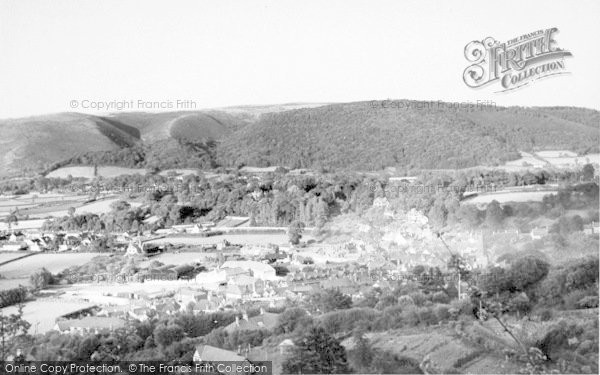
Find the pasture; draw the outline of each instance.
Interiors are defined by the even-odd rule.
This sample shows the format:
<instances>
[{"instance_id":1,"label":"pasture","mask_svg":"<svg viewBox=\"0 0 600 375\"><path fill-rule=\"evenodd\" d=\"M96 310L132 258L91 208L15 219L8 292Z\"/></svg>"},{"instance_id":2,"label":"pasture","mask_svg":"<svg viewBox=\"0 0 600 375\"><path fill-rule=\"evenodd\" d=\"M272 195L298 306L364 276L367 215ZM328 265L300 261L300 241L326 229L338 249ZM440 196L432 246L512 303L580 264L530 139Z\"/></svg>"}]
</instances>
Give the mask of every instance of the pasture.
<instances>
[{"instance_id":1,"label":"pasture","mask_svg":"<svg viewBox=\"0 0 600 375\"><path fill-rule=\"evenodd\" d=\"M68 178L68 176L75 178L81 178L92 179L96 177L93 166L70 166L59 168L47 174L46 177L51 178ZM136 174L143 175L149 172L147 169L137 168L130 168L110 166L97 167L97 177L111 178L123 175L131 175Z\"/></svg>"},{"instance_id":2,"label":"pasture","mask_svg":"<svg viewBox=\"0 0 600 375\"><path fill-rule=\"evenodd\" d=\"M267 245L271 244L282 245L286 245L290 242L287 234L260 234L228 234L206 237L189 235L171 236L149 241L148 242L160 244L172 244L195 245L209 245L221 243L225 240L232 244L251 245ZM302 239L307 240L311 238L309 235L303 235Z\"/></svg>"},{"instance_id":3,"label":"pasture","mask_svg":"<svg viewBox=\"0 0 600 375\"><path fill-rule=\"evenodd\" d=\"M0 266L0 275L6 279L27 279L34 272L41 268L45 268L52 273L57 273L69 267L84 264L100 254L94 253L41 253L12 262Z\"/></svg>"},{"instance_id":4,"label":"pasture","mask_svg":"<svg viewBox=\"0 0 600 375\"><path fill-rule=\"evenodd\" d=\"M497 192L489 194L482 194L463 201L464 203L473 204L488 204L495 200L500 203L517 202L540 202L543 200L544 196L557 194L557 190L549 190L545 191L526 191L516 192L512 191L502 192Z\"/></svg>"},{"instance_id":5,"label":"pasture","mask_svg":"<svg viewBox=\"0 0 600 375\"><path fill-rule=\"evenodd\" d=\"M23 309L23 318L31 324L29 331L30 334L42 334L54 329L55 320L62 315L94 305L82 300L67 300L60 298L39 298L39 299L25 303ZM17 312L17 306L10 306L1 309L3 314L12 314Z\"/></svg>"}]
</instances>

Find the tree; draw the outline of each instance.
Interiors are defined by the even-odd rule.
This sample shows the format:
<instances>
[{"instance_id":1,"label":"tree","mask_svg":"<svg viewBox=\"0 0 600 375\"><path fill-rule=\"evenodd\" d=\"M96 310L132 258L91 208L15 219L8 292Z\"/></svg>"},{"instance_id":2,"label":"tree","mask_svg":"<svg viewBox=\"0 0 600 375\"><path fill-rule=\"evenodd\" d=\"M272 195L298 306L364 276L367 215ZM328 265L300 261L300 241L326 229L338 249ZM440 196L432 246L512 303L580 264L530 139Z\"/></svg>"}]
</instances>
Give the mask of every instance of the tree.
<instances>
[{"instance_id":1,"label":"tree","mask_svg":"<svg viewBox=\"0 0 600 375\"><path fill-rule=\"evenodd\" d=\"M42 268L35 272L30 275L30 283L33 289L36 290L44 289L46 287L52 282L53 278L52 274L45 268Z\"/></svg>"},{"instance_id":2,"label":"tree","mask_svg":"<svg viewBox=\"0 0 600 375\"><path fill-rule=\"evenodd\" d=\"M288 229L288 233L289 239L291 244L295 245L299 244L305 226L303 222L297 221L293 221L290 225Z\"/></svg>"},{"instance_id":3,"label":"tree","mask_svg":"<svg viewBox=\"0 0 600 375\"><path fill-rule=\"evenodd\" d=\"M349 372L345 350L338 340L331 336L322 327L313 327L306 335L299 340L289 357L282 363L282 369L284 373L302 373L325 374L337 374Z\"/></svg>"},{"instance_id":4,"label":"tree","mask_svg":"<svg viewBox=\"0 0 600 375\"><path fill-rule=\"evenodd\" d=\"M354 344L354 348L349 352L349 361L352 367L355 372L364 373L369 373L371 367L372 361L376 353L372 347L368 339L366 338L362 329L356 329L353 335Z\"/></svg>"},{"instance_id":5,"label":"tree","mask_svg":"<svg viewBox=\"0 0 600 375\"><path fill-rule=\"evenodd\" d=\"M582 173L583 179L587 181L592 180L594 177L595 170L593 166L593 165L588 163L583 166Z\"/></svg>"},{"instance_id":6,"label":"tree","mask_svg":"<svg viewBox=\"0 0 600 375\"><path fill-rule=\"evenodd\" d=\"M352 307L352 298L336 289L327 289L311 295L311 305L315 306L322 312L327 312L335 310L347 309Z\"/></svg>"},{"instance_id":7,"label":"tree","mask_svg":"<svg viewBox=\"0 0 600 375\"><path fill-rule=\"evenodd\" d=\"M182 327L178 325L174 324L167 325L163 325L156 328L154 332L154 337L155 341L160 347L165 348L175 342L181 341L185 337L185 333Z\"/></svg>"},{"instance_id":8,"label":"tree","mask_svg":"<svg viewBox=\"0 0 600 375\"><path fill-rule=\"evenodd\" d=\"M305 309L299 308L293 308L287 308L284 312L279 315L277 324L275 328L275 332L280 333L290 333L294 331L303 322L310 319Z\"/></svg>"},{"instance_id":9,"label":"tree","mask_svg":"<svg viewBox=\"0 0 600 375\"><path fill-rule=\"evenodd\" d=\"M504 218L505 214L503 210L498 201L494 200L489 203L486 209L486 223L492 228L498 228L502 225Z\"/></svg>"},{"instance_id":10,"label":"tree","mask_svg":"<svg viewBox=\"0 0 600 375\"><path fill-rule=\"evenodd\" d=\"M16 208L14 211L10 212L10 213L7 217L6 215L5 222L7 223L8 227L8 231L10 232L13 224L18 224L18 211Z\"/></svg>"},{"instance_id":11,"label":"tree","mask_svg":"<svg viewBox=\"0 0 600 375\"><path fill-rule=\"evenodd\" d=\"M13 340L21 336L25 336L30 328L31 324L22 318L23 314L23 305L19 303L17 313L8 315L1 314L0 317L1 353L0 360L5 360L8 348Z\"/></svg>"}]
</instances>

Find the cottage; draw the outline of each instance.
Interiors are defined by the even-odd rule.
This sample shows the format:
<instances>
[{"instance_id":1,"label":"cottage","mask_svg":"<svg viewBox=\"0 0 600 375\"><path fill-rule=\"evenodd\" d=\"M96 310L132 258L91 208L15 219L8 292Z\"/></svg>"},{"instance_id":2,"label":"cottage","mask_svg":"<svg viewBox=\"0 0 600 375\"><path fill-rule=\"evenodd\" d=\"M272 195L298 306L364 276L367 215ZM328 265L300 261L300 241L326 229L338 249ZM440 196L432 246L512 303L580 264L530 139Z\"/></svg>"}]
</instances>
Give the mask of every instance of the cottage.
<instances>
[{"instance_id":1,"label":"cottage","mask_svg":"<svg viewBox=\"0 0 600 375\"><path fill-rule=\"evenodd\" d=\"M221 267L221 269L232 268L239 268L250 271L253 277L261 279L266 280L276 280L277 278L275 269L271 266L267 264L255 261L226 261Z\"/></svg>"},{"instance_id":2,"label":"cottage","mask_svg":"<svg viewBox=\"0 0 600 375\"><path fill-rule=\"evenodd\" d=\"M56 322L54 329L61 333L69 333L73 332L86 333L97 333L115 330L116 329L125 327L125 320L114 317L108 317L89 316L78 319L72 319L60 320Z\"/></svg>"},{"instance_id":3,"label":"cottage","mask_svg":"<svg viewBox=\"0 0 600 375\"><path fill-rule=\"evenodd\" d=\"M280 354L280 355L284 356L288 355L292 351L295 346L295 345L291 339L284 339L278 346Z\"/></svg>"},{"instance_id":4,"label":"cottage","mask_svg":"<svg viewBox=\"0 0 600 375\"><path fill-rule=\"evenodd\" d=\"M27 250L27 248L28 248L26 243L21 241L17 242L9 241L4 244L0 249L0 250L5 251L16 251Z\"/></svg>"},{"instance_id":5,"label":"cottage","mask_svg":"<svg viewBox=\"0 0 600 375\"><path fill-rule=\"evenodd\" d=\"M533 228L530 234L532 240L536 240L540 239L548 234L548 232L549 232L547 227L543 227L545 228Z\"/></svg>"},{"instance_id":6,"label":"cottage","mask_svg":"<svg viewBox=\"0 0 600 375\"><path fill-rule=\"evenodd\" d=\"M198 363L202 362L207 363L223 364L230 363L236 363L236 365L251 367L251 363L243 356L232 351L226 350L208 345L198 345L193 356L193 362ZM238 372L218 372L228 375L241 374ZM215 365L215 367L222 367L222 366ZM224 367L226 369L229 367Z\"/></svg>"},{"instance_id":7,"label":"cottage","mask_svg":"<svg viewBox=\"0 0 600 375\"><path fill-rule=\"evenodd\" d=\"M262 329L270 330L274 329L277 325L279 317L279 314L272 313L266 312L261 308L259 315L249 318L245 312L240 320L238 316L236 316L236 321L225 327L225 331L230 334L237 330L244 331L254 331Z\"/></svg>"}]
</instances>

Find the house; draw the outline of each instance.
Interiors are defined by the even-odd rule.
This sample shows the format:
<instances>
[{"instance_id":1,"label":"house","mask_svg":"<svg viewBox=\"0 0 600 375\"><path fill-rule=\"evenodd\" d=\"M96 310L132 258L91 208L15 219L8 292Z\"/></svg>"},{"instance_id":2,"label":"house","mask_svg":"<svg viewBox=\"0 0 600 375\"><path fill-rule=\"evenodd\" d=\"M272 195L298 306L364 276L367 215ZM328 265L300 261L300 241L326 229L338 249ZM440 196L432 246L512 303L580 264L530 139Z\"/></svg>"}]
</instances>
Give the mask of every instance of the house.
<instances>
[{"instance_id":1,"label":"house","mask_svg":"<svg viewBox=\"0 0 600 375\"><path fill-rule=\"evenodd\" d=\"M532 240L536 240L540 239L548 234L548 232L549 232L547 227L543 227L545 228L535 228L531 230L530 235Z\"/></svg>"},{"instance_id":2,"label":"house","mask_svg":"<svg viewBox=\"0 0 600 375\"><path fill-rule=\"evenodd\" d=\"M242 288L238 287L237 285L227 284L227 285L220 287L222 288L222 292L227 300L240 300L247 297L251 297L251 293L250 293Z\"/></svg>"},{"instance_id":3,"label":"house","mask_svg":"<svg viewBox=\"0 0 600 375\"><path fill-rule=\"evenodd\" d=\"M295 346L295 345L291 339L285 339L278 345L279 351L281 356L287 356L292 351Z\"/></svg>"},{"instance_id":4,"label":"house","mask_svg":"<svg viewBox=\"0 0 600 375\"><path fill-rule=\"evenodd\" d=\"M204 230L205 229L201 226L197 224L196 224L187 230L186 231L187 233L196 234L202 233Z\"/></svg>"},{"instance_id":5,"label":"house","mask_svg":"<svg viewBox=\"0 0 600 375\"><path fill-rule=\"evenodd\" d=\"M381 208L385 208L389 207L390 204L386 197L379 197L377 198L375 198L373 202L373 207Z\"/></svg>"},{"instance_id":6,"label":"house","mask_svg":"<svg viewBox=\"0 0 600 375\"><path fill-rule=\"evenodd\" d=\"M128 311L128 314L131 318L136 319L143 322L144 321L148 320L151 316L153 316L154 312L153 310L147 307L137 307Z\"/></svg>"},{"instance_id":7,"label":"house","mask_svg":"<svg viewBox=\"0 0 600 375\"><path fill-rule=\"evenodd\" d=\"M207 300L210 298L208 292L204 290L180 289L177 294L178 298L178 302L181 304L182 308L186 308L190 303L194 304L202 300Z\"/></svg>"},{"instance_id":8,"label":"house","mask_svg":"<svg viewBox=\"0 0 600 375\"><path fill-rule=\"evenodd\" d=\"M600 223L598 222L593 222L584 226L584 233L592 235L593 234L599 234L600 232Z\"/></svg>"},{"instance_id":9,"label":"house","mask_svg":"<svg viewBox=\"0 0 600 375\"><path fill-rule=\"evenodd\" d=\"M5 251L16 251L27 250L27 247L28 248L26 243L21 241L15 242L17 241L7 241L0 249L0 250Z\"/></svg>"},{"instance_id":10,"label":"house","mask_svg":"<svg viewBox=\"0 0 600 375\"><path fill-rule=\"evenodd\" d=\"M28 250L35 252L39 252L43 251L48 248L47 247L46 243L40 239L38 238L34 238L36 239L26 239L25 242L28 248Z\"/></svg>"},{"instance_id":11,"label":"house","mask_svg":"<svg viewBox=\"0 0 600 375\"><path fill-rule=\"evenodd\" d=\"M227 371L230 366L223 366L224 364L231 363L242 366L252 368L251 363L245 357L240 354L227 350L208 345L198 345L193 356L193 362L197 364L201 362L204 363L213 363L216 371L209 371L209 373L215 373L213 372L229 375L240 374L240 372Z\"/></svg>"},{"instance_id":12,"label":"house","mask_svg":"<svg viewBox=\"0 0 600 375\"><path fill-rule=\"evenodd\" d=\"M130 256L141 255L150 253L154 253L159 251L159 247L156 245L142 242L140 238L138 238L137 241L130 241L130 242L126 249L126 255Z\"/></svg>"},{"instance_id":13,"label":"house","mask_svg":"<svg viewBox=\"0 0 600 375\"><path fill-rule=\"evenodd\" d=\"M114 317L108 317L89 316L78 319L70 319L58 320L53 328L61 333L69 333L73 332L86 333L97 333L115 330L116 329L125 327L125 320Z\"/></svg>"},{"instance_id":14,"label":"house","mask_svg":"<svg viewBox=\"0 0 600 375\"><path fill-rule=\"evenodd\" d=\"M199 284L218 284L227 282L227 273L224 269L219 270L215 269L208 272L200 272L197 276L196 274L195 282Z\"/></svg>"},{"instance_id":15,"label":"house","mask_svg":"<svg viewBox=\"0 0 600 375\"><path fill-rule=\"evenodd\" d=\"M244 290L249 292L253 294L256 293L261 293L264 291L265 283L263 280L250 276L243 274L245 275L238 275L229 279L228 283L231 284L236 285Z\"/></svg>"},{"instance_id":16,"label":"house","mask_svg":"<svg viewBox=\"0 0 600 375\"><path fill-rule=\"evenodd\" d=\"M170 300L169 300L162 302L158 303L154 303L150 306L158 312L169 315L175 314L177 312L181 309L181 304L180 306L177 302Z\"/></svg>"},{"instance_id":17,"label":"house","mask_svg":"<svg viewBox=\"0 0 600 375\"><path fill-rule=\"evenodd\" d=\"M229 335L237 330L244 331L254 331L263 329L270 330L274 329L277 325L280 314L265 312L262 307L259 315L249 318L246 313L243 314L241 319L236 315L236 321L232 323L225 327L225 330Z\"/></svg>"},{"instance_id":18,"label":"house","mask_svg":"<svg viewBox=\"0 0 600 375\"><path fill-rule=\"evenodd\" d=\"M277 278L275 269L271 266L267 264L255 261L226 261L221 267L221 269L232 268L240 268L245 270L249 270L254 277L264 280L276 280Z\"/></svg>"}]
</instances>

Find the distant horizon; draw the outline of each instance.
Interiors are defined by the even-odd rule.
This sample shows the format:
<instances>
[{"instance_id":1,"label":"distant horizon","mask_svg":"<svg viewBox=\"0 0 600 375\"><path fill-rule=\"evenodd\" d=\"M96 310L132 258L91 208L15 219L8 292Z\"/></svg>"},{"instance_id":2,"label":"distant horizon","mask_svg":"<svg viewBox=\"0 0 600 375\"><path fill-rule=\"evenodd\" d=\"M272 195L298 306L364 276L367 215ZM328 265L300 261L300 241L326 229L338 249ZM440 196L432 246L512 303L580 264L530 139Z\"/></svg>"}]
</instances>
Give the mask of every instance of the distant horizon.
<instances>
[{"instance_id":1,"label":"distant horizon","mask_svg":"<svg viewBox=\"0 0 600 375\"><path fill-rule=\"evenodd\" d=\"M564 106L599 110L600 84L600 52L592 38L600 33L600 1L580 0L576 6L564 0L505 1L501 4L471 0L444 2L433 0L344 0L320 1L268 0L243 1L239 0L205 1L177 0L168 4L158 0L111 0L87 2L57 0L50 3L33 1L5 0L0 3L0 44L3 54L0 64L0 118L17 118L70 111L100 113L70 107L70 101L169 100L195 101L195 110L278 103L341 103L390 98L434 99L448 102L493 101L499 106ZM499 76L478 88L465 82L465 71L474 63L465 57L466 46L490 37L501 43L514 42L517 38L555 28L553 47L564 50L566 55L558 58L563 70L530 82L524 87L504 92ZM517 83L534 74L524 68L512 76Z\"/></svg>"},{"instance_id":2,"label":"distant horizon","mask_svg":"<svg viewBox=\"0 0 600 375\"><path fill-rule=\"evenodd\" d=\"M279 106L301 106L297 109L309 108L309 106L318 107L330 105L337 105L358 103L381 102L410 102L433 103L439 102L446 103L471 103L468 101L453 101L433 99L428 99L389 98L387 99L370 99L342 102L332 102L334 101L324 102L310 101L258 104L241 104L213 107L206 107L194 109L173 109L150 111L152 110L128 110L104 112L100 111L83 111L71 110L42 113L12 117L6 117L0 118L0 121L16 120L65 114L77 114L97 116L107 116L126 113L139 113L150 114L196 112L225 110L229 109L260 108L265 108ZM600 112L600 106L597 108L569 105L501 105L496 103L495 107L502 108L571 108L598 111Z\"/></svg>"}]
</instances>

